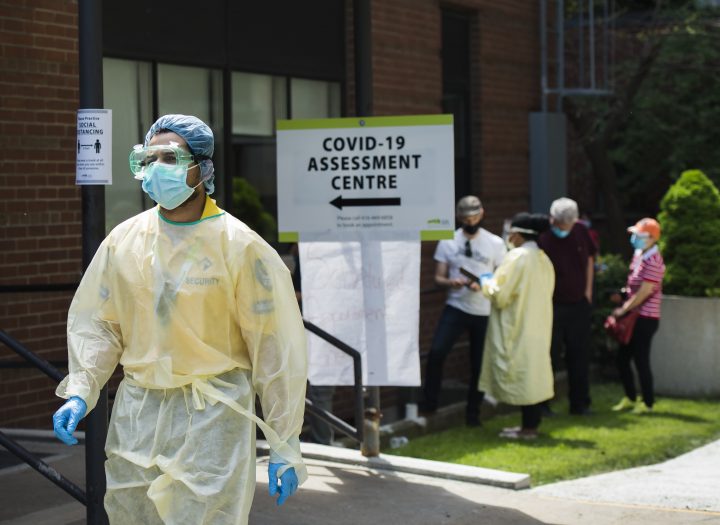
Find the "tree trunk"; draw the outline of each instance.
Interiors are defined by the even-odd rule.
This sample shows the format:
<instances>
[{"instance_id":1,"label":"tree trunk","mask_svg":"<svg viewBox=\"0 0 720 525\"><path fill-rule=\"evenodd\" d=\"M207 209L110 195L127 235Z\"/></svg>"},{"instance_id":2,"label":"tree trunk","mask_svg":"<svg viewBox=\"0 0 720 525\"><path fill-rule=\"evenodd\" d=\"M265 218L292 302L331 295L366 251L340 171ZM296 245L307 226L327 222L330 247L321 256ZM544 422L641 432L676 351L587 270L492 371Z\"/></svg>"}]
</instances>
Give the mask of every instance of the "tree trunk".
<instances>
[{"instance_id":1,"label":"tree trunk","mask_svg":"<svg viewBox=\"0 0 720 525\"><path fill-rule=\"evenodd\" d=\"M592 168L593 175L598 189L602 195L607 216L608 244L607 251L625 254L629 251L627 242L626 223L617 188L617 179L615 167L610 157L606 141L592 141L584 144L585 151Z\"/></svg>"}]
</instances>

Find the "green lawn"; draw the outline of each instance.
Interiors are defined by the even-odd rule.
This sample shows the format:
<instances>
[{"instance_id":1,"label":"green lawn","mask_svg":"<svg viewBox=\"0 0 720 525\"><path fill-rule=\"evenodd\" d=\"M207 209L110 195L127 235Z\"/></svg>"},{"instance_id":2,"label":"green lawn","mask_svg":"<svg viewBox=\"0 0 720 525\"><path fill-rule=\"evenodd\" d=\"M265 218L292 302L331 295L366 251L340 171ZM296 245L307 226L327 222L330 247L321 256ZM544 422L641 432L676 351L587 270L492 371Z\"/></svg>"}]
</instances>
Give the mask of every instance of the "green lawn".
<instances>
[{"instance_id":1,"label":"green lawn","mask_svg":"<svg viewBox=\"0 0 720 525\"><path fill-rule=\"evenodd\" d=\"M481 428L456 427L440 433L411 439L409 444L398 449L382 451L393 454L531 474L533 486L605 472L661 462L691 450L720 437L720 400L691 400L659 398L652 414L638 416L627 413L614 413L609 408L623 396L618 385L593 385L592 390L594 416L568 416L566 402L555 401L552 405L558 416L544 419L540 428L541 435L534 441L509 441L496 436L503 427L519 425L520 417L519 411L484 421Z\"/></svg>"}]
</instances>

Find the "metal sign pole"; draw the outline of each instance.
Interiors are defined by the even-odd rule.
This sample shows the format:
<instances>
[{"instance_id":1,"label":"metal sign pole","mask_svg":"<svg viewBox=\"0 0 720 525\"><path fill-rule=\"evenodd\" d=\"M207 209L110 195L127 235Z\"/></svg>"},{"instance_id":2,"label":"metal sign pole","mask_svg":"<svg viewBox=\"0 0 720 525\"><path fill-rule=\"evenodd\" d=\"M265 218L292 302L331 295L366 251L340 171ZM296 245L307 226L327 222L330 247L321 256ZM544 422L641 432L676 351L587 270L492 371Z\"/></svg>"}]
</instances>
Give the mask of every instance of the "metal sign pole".
<instances>
[{"instance_id":1,"label":"metal sign pole","mask_svg":"<svg viewBox=\"0 0 720 525\"><path fill-rule=\"evenodd\" d=\"M79 0L78 5L79 55L80 109L103 108L102 57L102 2L94 0ZM85 443L86 467L87 523L91 525L106 525L108 520L103 503L106 487L104 468L104 446L107 433L108 419L108 407L107 386L102 391L96 407L86 418L86 438ZM82 233L83 269L86 269L105 235L105 205L103 185L83 185L81 189L82 193Z\"/></svg>"},{"instance_id":2,"label":"metal sign pole","mask_svg":"<svg viewBox=\"0 0 720 525\"><path fill-rule=\"evenodd\" d=\"M354 0L354 15L355 105L356 116L372 116L372 52L370 0ZM368 401L366 407L363 428L363 441L361 449L362 454L367 457L378 456L380 452L379 433L379 425L381 417L380 408L380 387L367 387ZM363 245L362 250L367 248Z\"/></svg>"}]
</instances>

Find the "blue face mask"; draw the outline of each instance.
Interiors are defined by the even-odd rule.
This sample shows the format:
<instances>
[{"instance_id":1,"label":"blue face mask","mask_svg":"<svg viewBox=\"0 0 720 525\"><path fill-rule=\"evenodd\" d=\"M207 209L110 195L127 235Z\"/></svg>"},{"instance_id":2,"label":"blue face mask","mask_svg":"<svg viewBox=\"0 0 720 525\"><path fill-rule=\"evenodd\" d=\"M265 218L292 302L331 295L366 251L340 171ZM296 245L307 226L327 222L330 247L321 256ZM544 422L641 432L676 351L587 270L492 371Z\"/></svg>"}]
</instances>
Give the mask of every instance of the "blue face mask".
<instances>
[{"instance_id":1,"label":"blue face mask","mask_svg":"<svg viewBox=\"0 0 720 525\"><path fill-rule=\"evenodd\" d=\"M551 229L552 233L557 237L561 239L565 238L570 234L570 230L563 230L556 226L552 226Z\"/></svg>"},{"instance_id":2,"label":"blue face mask","mask_svg":"<svg viewBox=\"0 0 720 525\"><path fill-rule=\"evenodd\" d=\"M194 187L190 187L186 184L186 180L188 165L173 165L154 162L146 168L142 184L142 188L150 197L154 201L167 210L172 210L178 207L190 197L194 191L202 182Z\"/></svg>"},{"instance_id":3,"label":"blue face mask","mask_svg":"<svg viewBox=\"0 0 720 525\"><path fill-rule=\"evenodd\" d=\"M639 250L644 250L647 245L647 238L641 237L633 233L630 238L630 242L634 249Z\"/></svg>"}]
</instances>

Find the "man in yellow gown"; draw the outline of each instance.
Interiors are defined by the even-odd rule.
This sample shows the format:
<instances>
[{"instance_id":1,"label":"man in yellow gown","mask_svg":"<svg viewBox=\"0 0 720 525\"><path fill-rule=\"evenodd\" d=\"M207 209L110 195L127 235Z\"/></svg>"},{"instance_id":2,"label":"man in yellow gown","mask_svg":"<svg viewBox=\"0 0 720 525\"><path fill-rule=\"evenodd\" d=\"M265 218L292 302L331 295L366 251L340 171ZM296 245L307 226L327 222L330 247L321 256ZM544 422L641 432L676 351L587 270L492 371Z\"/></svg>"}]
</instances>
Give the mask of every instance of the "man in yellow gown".
<instances>
[{"instance_id":1,"label":"man in yellow gown","mask_svg":"<svg viewBox=\"0 0 720 525\"><path fill-rule=\"evenodd\" d=\"M86 411L94 408L100 391L119 363L125 374L116 396L106 444L107 491L105 505L111 524L246 524L255 488L255 425L259 425L270 445L270 493L279 493L279 505L308 477L298 448L303 416L307 368L304 330L288 270L276 252L250 228L223 210L206 194L213 193L213 134L209 127L194 116L165 115L152 125L143 144L132 149L129 168L158 206L132 217L113 229L99 247L78 288L68 314L69 373L57 389L57 395L68 400L53 417L57 436L69 445L76 441L71 434ZM260 398L264 421L254 415L255 394Z\"/></svg>"}]
</instances>

